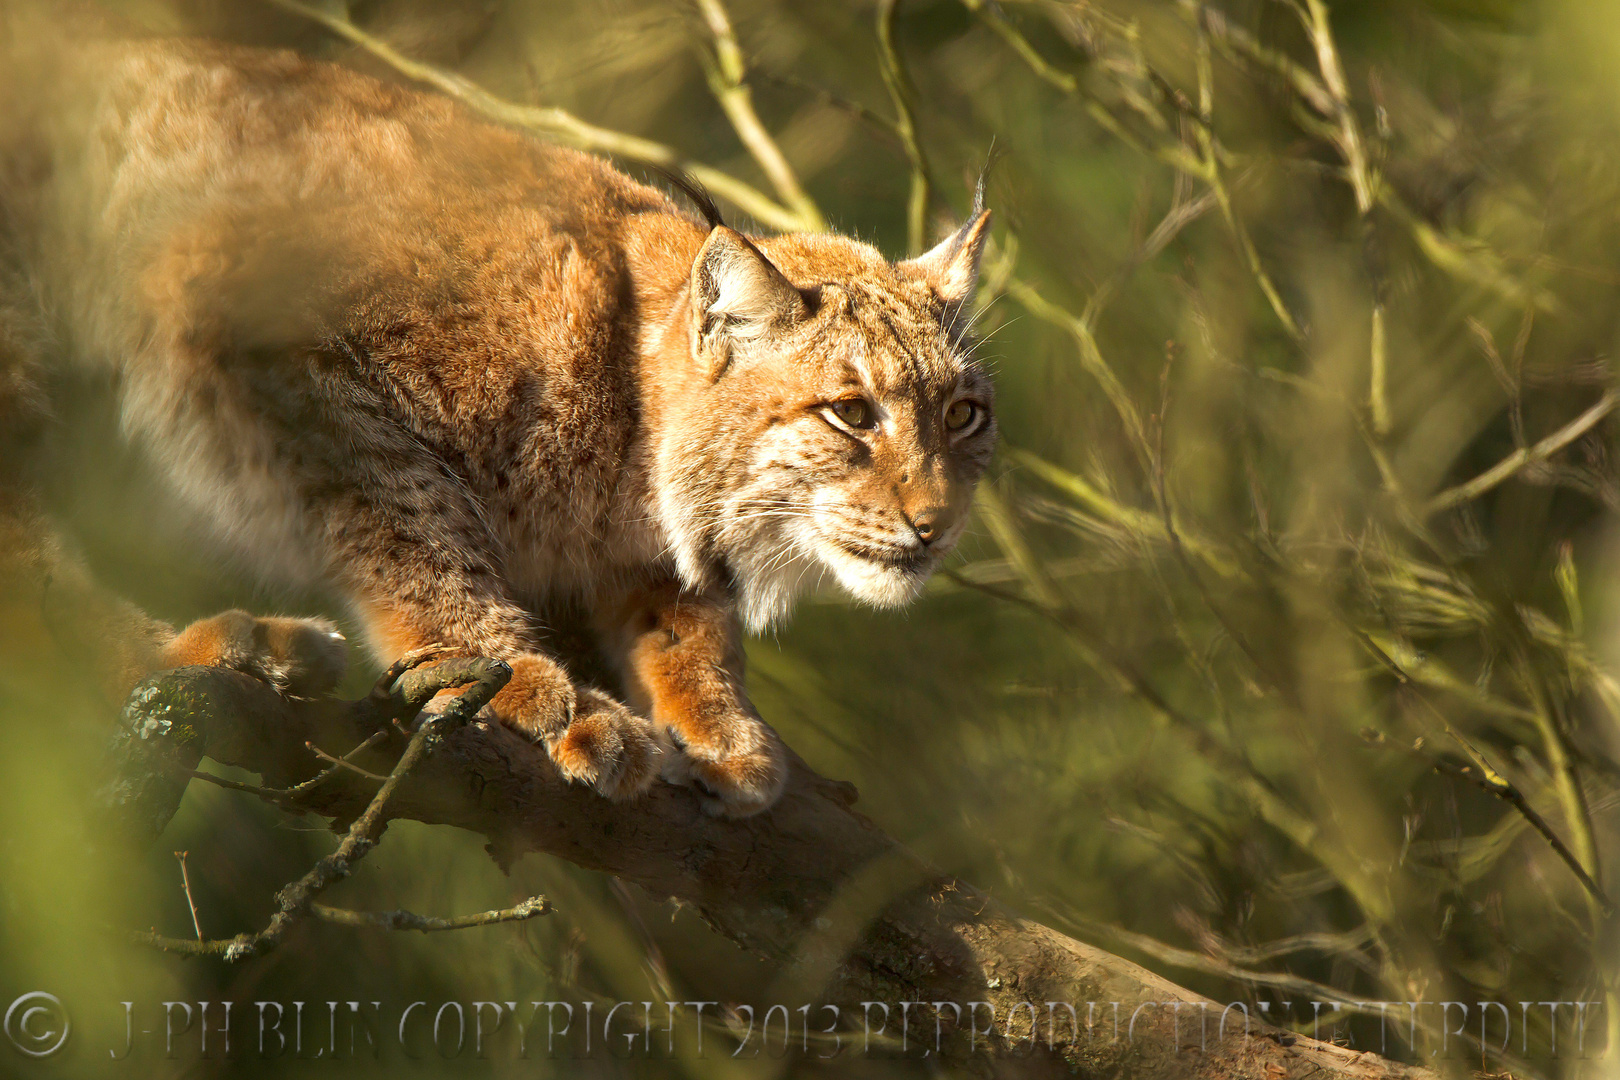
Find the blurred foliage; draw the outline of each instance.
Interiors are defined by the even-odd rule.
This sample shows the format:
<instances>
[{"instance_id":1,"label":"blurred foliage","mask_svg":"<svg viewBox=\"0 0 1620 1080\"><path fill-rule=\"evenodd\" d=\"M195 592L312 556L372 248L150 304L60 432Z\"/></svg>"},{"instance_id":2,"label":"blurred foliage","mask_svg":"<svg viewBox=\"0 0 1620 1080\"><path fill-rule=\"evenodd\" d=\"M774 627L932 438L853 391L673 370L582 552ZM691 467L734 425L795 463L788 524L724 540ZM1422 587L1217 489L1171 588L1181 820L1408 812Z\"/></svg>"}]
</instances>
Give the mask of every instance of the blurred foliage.
<instances>
[{"instance_id":1,"label":"blurred foliage","mask_svg":"<svg viewBox=\"0 0 1620 1080\"><path fill-rule=\"evenodd\" d=\"M1343 1002L1342 1021L1359 1001L1600 1001L1581 1061L1562 1013L1558 1059L1548 1056L1545 1008L1529 1012L1528 1053L1478 1045L1430 1059L1436 1031L1390 1025L1390 1054L1521 1076L1597 1075L1601 1045L1620 1046L1620 964L1612 919L1576 870L1613 890L1620 783L1617 585L1612 354L1620 324L1620 9L1573 0L1368 0L1328 9L1318 1L880 0L879 4L610 0L360 0L320 11L528 112L508 118L639 161L671 153L735 184L722 192L769 226L829 224L901 255L959 221L986 160L996 225L978 328L997 376L1004 449L961 558L909 612L877 615L826 598L774 639L752 643L750 687L764 714L819 771L858 783L865 812L934 861L1030 915L1224 1001L1264 1002L1312 1029L1307 999ZM94 758L99 718L68 667L0 686L10 746L0 758L0 991L71 986L107 1008L100 1046L122 1046L123 998L416 999L709 997L747 1002L770 972L680 913L553 860L526 858L506 880L466 836L398 825L335 902L449 915L547 892L561 910L539 922L423 938L308 927L284 950L239 970L145 954L94 936L97 925L189 927L171 848L187 848L205 931L221 935L263 922L273 892L332 844L326 834L216 789L195 790L158 851L131 867L82 858L69 806ZM54 500L106 581L177 621L226 606L331 608L324 598L265 593L236 568L197 561L198 528L110 438L105 395L81 386ZM136 0L121 6L147 26L295 47L398 77L377 51L272 3ZM501 1061L494 1074L623 1075L671 1063ZM682 1062L684 1075L817 1072L796 1055L783 1062ZM142 1070L212 1076L225 1063L164 1060L149 1044ZM95 1048L25 1075L118 1070ZM924 1074L924 1065L845 1058L851 1075ZM462 1064L430 1058L384 1067L433 1075ZM1376 1051L1375 1020L1338 1031ZM254 1075L299 1067L290 1059L229 1066ZM541 106L598 127L584 135Z\"/></svg>"}]
</instances>

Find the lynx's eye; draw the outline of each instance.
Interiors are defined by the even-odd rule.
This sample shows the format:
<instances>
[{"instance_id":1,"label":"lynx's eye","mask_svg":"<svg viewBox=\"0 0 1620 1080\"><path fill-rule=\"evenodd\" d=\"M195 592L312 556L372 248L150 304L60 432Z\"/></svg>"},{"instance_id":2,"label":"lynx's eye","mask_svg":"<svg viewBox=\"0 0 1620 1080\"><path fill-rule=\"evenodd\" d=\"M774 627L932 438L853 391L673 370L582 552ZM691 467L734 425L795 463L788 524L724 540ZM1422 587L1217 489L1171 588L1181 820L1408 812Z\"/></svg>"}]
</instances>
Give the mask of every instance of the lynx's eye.
<instances>
[{"instance_id":1,"label":"lynx's eye","mask_svg":"<svg viewBox=\"0 0 1620 1080\"><path fill-rule=\"evenodd\" d=\"M873 410L865 400L860 398L849 398L832 403L830 409L840 422L853 429L866 429L873 425Z\"/></svg>"},{"instance_id":2,"label":"lynx's eye","mask_svg":"<svg viewBox=\"0 0 1620 1080\"><path fill-rule=\"evenodd\" d=\"M972 426L979 413L979 407L972 402L965 400L958 400L950 405L945 411L945 422L948 429L954 432L961 432Z\"/></svg>"}]
</instances>

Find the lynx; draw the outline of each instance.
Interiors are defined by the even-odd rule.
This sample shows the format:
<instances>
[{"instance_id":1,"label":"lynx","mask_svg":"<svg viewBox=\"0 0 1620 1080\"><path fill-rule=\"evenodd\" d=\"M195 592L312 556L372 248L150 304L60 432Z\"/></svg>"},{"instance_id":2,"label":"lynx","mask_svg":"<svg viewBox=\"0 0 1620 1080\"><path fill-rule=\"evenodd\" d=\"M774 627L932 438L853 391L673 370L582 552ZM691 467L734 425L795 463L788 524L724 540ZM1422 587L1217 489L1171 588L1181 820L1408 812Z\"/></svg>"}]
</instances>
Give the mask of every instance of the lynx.
<instances>
[{"instance_id":1,"label":"lynx","mask_svg":"<svg viewBox=\"0 0 1620 1080\"><path fill-rule=\"evenodd\" d=\"M496 719L541 745L564 777L623 800L662 777L696 787L710 812L741 817L769 807L784 785L785 749L744 695L742 635L786 618L800 594L824 578L874 606L909 602L957 540L996 435L990 382L967 348L965 321L990 218L984 210L922 257L893 264L868 245L835 235L748 236L724 225L708 203L701 224L670 197L596 159L479 120L451 101L293 54L197 41L99 37L11 56L0 136L5 286L0 338L0 554L14 600L80 574L59 554L19 473L31 425L42 423L46 364L71 363L115 371L123 427L241 558L270 578L326 581L343 595L371 653L383 661L435 642L509 661L515 674L490 707ZM227 664L304 695L331 688L348 649L331 622L225 613L177 631L117 600L96 600L82 611L115 694L153 671L183 664ZM616 664L626 702L574 678L545 648L541 612L561 599L585 612L599 649Z\"/></svg>"}]
</instances>

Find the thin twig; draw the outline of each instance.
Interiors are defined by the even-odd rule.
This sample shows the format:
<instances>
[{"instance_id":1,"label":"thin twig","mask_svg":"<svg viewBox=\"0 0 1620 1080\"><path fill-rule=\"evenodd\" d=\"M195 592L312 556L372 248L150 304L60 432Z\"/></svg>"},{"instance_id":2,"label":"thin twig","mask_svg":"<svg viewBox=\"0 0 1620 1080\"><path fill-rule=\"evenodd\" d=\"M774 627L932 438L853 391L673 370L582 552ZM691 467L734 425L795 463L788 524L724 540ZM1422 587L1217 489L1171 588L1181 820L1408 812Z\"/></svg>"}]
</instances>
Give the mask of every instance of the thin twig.
<instances>
[{"instance_id":1,"label":"thin twig","mask_svg":"<svg viewBox=\"0 0 1620 1080\"><path fill-rule=\"evenodd\" d=\"M1006 286L1007 295L1036 317L1068 331L1077 343L1082 367L1097 381L1125 428L1126 434L1145 472L1150 474L1152 454L1142 419L1123 384L1102 355L1091 326L1062 306L1045 298L1032 286L1017 277L1009 277Z\"/></svg>"},{"instance_id":2,"label":"thin twig","mask_svg":"<svg viewBox=\"0 0 1620 1080\"><path fill-rule=\"evenodd\" d=\"M1489 793L1514 807L1535 830L1542 835L1558 856L1573 872L1592 898L1596 900L1606 916L1614 914L1615 906L1600 885L1592 879L1579 860L1517 787L1509 782L1487 764L1477 751L1468 746L1469 757L1476 761L1476 767L1461 766L1443 759L1435 759L1435 769L1467 779ZM1468 745L1458 736L1458 741Z\"/></svg>"},{"instance_id":3,"label":"thin twig","mask_svg":"<svg viewBox=\"0 0 1620 1080\"><path fill-rule=\"evenodd\" d=\"M412 930L426 932L453 930L527 920L552 913L554 906L544 896L534 896L508 908L446 918L425 916L402 910L382 912L366 912L334 907L312 902L308 912L321 920L348 927L382 929L396 931Z\"/></svg>"},{"instance_id":4,"label":"thin twig","mask_svg":"<svg viewBox=\"0 0 1620 1080\"><path fill-rule=\"evenodd\" d=\"M876 132L888 139L897 139L897 134L894 121L859 102L840 95L825 87L788 73L775 72L764 68L755 68L756 73L759 79L815 97L820 103L847 113L866 124Z\"/></svg>"},{"instance_id":5,"label":"thin twig","mask_svg":"<svg viewBox=\"0 0 1620 1080\"><path fill-rule=\"evenodd\" d=\"M199 942L204 940L200 925L197 908L189 881L189 874L187 864L188 851L181 850L173 852L180 866L183 888L193 922L196 937Z\"/></svg>"},{"instance_id":6,"label":"thin twig","mask_svg":"<svg viewBox=\"0 0 1620 1080\"><path fill-rule=\"evenodd\" d=\"M369 778L380 781L386 778L368 772L350 764L349 758L379 745L390 737L391 733L386 729L374 733L359 745L334 764L311 778L285 790L284 794L287 798L295 801L303 799L345 768L352 769ZM320 751L316 750L317 754L326 757Z\"/></svg>"},{"instance_id":7,"label":"thin twig","mask_svg":"<svg viewBox=\"0 0 1620 1080\"><path fill-rule=\"evenodd\" d=\"M1551 689L1527 652L1520 649L1518 664L1527 694L1532 702L1538 730L1543 737L1543 750L1552 773L1567 824L1579 853L1571 864L1586 885L1597 910L1593 911L1594 933L1600 932L1602 920L1614 913L1614 905L1592 880L1593 876L1601 875L1598 852L1592 830L1589 807L1575 765L1571 759L1561 726L1554 716Z\"/></svg>"},{"instance_id":8,"label":"thin twig","mask_svg":"<svg viewBox=\"0 0 1620 1080\"><path fill-rule=\"evenodd\" d=\"M1080 88L1079 80L1072 74L1058 70L1048 63L1025 37L1007 19L996 4L982 0L962 0L963 4L1004 41L1021 58L1035 75L1066 93L1075 94Z\"/></svg>"},{"instance_id":9,"label":"thin twig","mask_svg":"<svg viewBox=\"0 0 1620 1080\"><path fill-rule=\"evenodd\" d=\"M1095 328L1105 308L1118 290L1136 269L1159 255L1182 231L1218 204L1216 193L1212 189L1195 198L1174 202L1159 223L1134 253L1092 292L1078 318L1087 326Z\"/></svg>"},{"instance_id":10,"label":"thin twig","mask_svg":"<svg viewBox=\"0 0 1620 1080\"><path fill-rule=\"evenodd\" d=\"M629 887L617 878L610 878L608 882L609 887L631 926L635 930L644 954L644 960L654 989L664 1001L676 1000L677 996L673 981L663 954L641 914L637 909Z\"/></svg>"},{"instance_id":11,"label":"thin twig","mask_svg":"<svg viewBox=\"0 0 1620 1080\"><path fill-rule=\"evenodd\" d=\"M333 756L320 749L312 742L306 740L305 746L320 759L328 762L335 768L345 769L364 778L379 782L386 781L385 777L362 768L343 758ZM376 739L378 735L373 735L370 739Z\"/></svg>"},{"instance_id":12,"label":"thin twig","mask_svg":"<svg viewBox=\"0 0 1620 1080\"><path fill-rule=\"evenodd\" d=\"M931 197L932 179L928 161L919 141L912 101L912 87L895 42L895 21L899 0L878 0L876 25L881 73L896 111L896 131L904 145L911 169L907 216L908 252L914 256L923 250L927 213Z\"/></svg>"},{"instance_id":13,"label":"thin twig","mask_svg":"<svg viewBox=\"0 0 1620 1080\"><path fill-rule=\"evenodd\" d=\"M1434 768L1468 778L1488 792L1513 806L1548 842L1560 859L1568 866L1606 915L1614 913L1615 906L1601 887L1587 871L1582 862L1552 829L1519 788L1495 769L1481 751L1452 726L1445 714L1422 693L1423 684L1407 674L1401 664L1363 633L1358 639L1383 666L1395 672L1468 759L1472 767L1459 766L1438 757L1433 759ZM1566 763L1554 760L1555 768ZM1579 823L1572 821L1572 828L1579 829Z\"/></svg>"},{"instance_id":14,"label":"thin twig","mask_svg":"<svg viewBox=\"0 0 1620 1080\"><path fill-rule=\"evenodd\" d=\"M1199 88L1198 116L1202 122L1194 126L1204 172L1203 178L1213 192L1250 271L1263 295L1287 333L1296 341L1303 341L1304 334L1287 307L1264 265L1250 235L1237 214L1222 175L1217 143L1213 129L1213 77L1208 38L1203 32L1200 22L1197 32L1196 65Z\"/></svg>"},{"instance_id":15,"label":"thin twig","mask_svg":"<svg viewBox=\"0 0 1620 1080\"><path fill-rule=\"evenodd\" d=\"M187 769L185 774L194 779L201 780L226 789L251 794L289 810L298 810L293 794L294 789L272 789L234 781L204 771Z\"/></svg>"},{"instance_id":16,"label":"thin twig","mask_svg":"<svg viewBox=\"0 0 1620 1080\"><path fill-rule=\"evenodd\" d=\"M1305 0L1306 6L1300 13L1300 19L1316 53L1322 82L1331 98L1333 115L1338 127L1338 135L1334 140L1343 154L1355 197L1358 213L1365 216L1372 208L1376 189L1376 178L1370 174L1363 142L1355 116L1349 105L1348 86L1333 38L1326 5L1320 0Z\"/></svg>"}]
</instances>

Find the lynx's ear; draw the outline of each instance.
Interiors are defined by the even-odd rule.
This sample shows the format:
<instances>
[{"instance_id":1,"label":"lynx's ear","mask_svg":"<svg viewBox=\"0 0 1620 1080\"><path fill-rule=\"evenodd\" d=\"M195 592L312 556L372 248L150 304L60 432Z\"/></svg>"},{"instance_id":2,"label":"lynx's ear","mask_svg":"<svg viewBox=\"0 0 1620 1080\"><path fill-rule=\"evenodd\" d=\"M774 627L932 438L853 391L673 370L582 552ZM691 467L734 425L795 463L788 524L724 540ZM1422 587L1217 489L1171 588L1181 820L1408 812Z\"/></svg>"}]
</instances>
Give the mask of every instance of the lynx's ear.
<instances>
[{"instance_id":1,"label":"lynx's ear","mask_svg":"<svg viewBox=\"0 0 1620 1080\"><path fill-rule=\"evenodd\" d=\"M989 232L990 210L978 209L968 222L925 254L900 264L900 269L914 274L928 283L944 304L946 313L944 323L948 329L954 325L963 308L972 297L976 288L981 257Z\"/></svg>"},{"instance_id":2,"label":"lynx's ear","mask_svg":"<svg viewBox=\"0 0 1620 1080\"><path fill-rule=\"evenodd\" d=\"M690 280L697 348L711 352L717 362L716 376L724 369L734 346L746 346L776 330L790 326L805 317L808 309L798 289L745 236L725 226L713 228L695 260Z\"/></svg>"}]
</instances>

